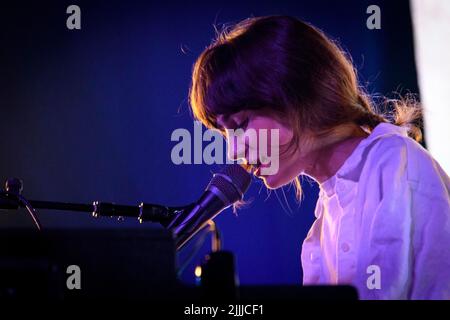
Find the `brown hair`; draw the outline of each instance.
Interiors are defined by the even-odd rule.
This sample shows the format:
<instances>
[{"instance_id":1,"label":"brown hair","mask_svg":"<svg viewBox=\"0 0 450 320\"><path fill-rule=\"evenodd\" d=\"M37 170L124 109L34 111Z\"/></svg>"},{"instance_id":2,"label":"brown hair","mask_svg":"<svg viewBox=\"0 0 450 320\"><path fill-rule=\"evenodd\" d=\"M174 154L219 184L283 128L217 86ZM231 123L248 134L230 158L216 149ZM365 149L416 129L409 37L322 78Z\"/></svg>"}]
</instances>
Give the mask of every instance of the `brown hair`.
<instances>
[{"instance_id":1,"label":"brown hair","mask_svg":"<svg viewBox=\"0 0 450 320\"><path fill-rule=\"evenodd\" d=\"M293 146L298 147L300 135L305 132L312 132L317 135L327 135L338 125L352 122L364 127L370 132L381 122L388 122L408 127L410 135L417 140L421 139L420 129L415 124L420 117L420 107L413 95L398 99L386 99L378 106L369 94L358 84L357 73L349 55L334 41L317 28L296 18L288 16L266 16L246 19L231 28L226 28L218 33L217 37L200 55L194 65L189 97L193 115L209 128L217 128L216 119L218 114L232 114L245 109L257 109L268 108L287 121L294 132ZM389 107L392 111L383 113L378 111L379 106ZM295 186L300 187L298 179Z\"/></svg>"}]
</instances>

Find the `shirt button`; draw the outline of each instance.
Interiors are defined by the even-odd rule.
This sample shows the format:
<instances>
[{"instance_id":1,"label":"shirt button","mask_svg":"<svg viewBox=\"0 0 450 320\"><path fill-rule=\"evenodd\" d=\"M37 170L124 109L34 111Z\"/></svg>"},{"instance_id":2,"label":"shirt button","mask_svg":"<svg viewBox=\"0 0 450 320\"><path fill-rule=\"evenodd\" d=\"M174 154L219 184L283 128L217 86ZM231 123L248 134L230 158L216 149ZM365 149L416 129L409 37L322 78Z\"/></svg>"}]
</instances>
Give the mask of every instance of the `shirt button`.
<instances>
[{"instance_id":1,"label":"shirt button","mask_svg":"<svg viewBox=\"0 0 450 320\"><path fill-rule=\"evenodd\" d=\"M343 252L347 252L351 249L350 248L349 244L344 242L344 243L341 244L341 249Z\"/></svg>"}]
</instances>

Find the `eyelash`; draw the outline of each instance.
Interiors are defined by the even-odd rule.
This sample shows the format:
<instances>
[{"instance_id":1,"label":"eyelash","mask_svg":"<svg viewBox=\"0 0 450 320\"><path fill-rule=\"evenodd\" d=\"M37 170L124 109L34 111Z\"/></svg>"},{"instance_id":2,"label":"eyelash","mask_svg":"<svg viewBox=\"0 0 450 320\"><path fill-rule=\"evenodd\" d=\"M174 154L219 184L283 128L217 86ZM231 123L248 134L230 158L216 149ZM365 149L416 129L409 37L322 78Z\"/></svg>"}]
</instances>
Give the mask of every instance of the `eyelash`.
<instances>
[{"instance_id":1,"label":"eyelash","mask_svg":"<svg viewBox=\"0 0 450 320\"><path fill-rule=\"evenodd\" d=\"M241 129L245 130L248 124L249 120L247 117L246 119L239 124L236 129L241 128Z\"/></svg>"}]
</instances>

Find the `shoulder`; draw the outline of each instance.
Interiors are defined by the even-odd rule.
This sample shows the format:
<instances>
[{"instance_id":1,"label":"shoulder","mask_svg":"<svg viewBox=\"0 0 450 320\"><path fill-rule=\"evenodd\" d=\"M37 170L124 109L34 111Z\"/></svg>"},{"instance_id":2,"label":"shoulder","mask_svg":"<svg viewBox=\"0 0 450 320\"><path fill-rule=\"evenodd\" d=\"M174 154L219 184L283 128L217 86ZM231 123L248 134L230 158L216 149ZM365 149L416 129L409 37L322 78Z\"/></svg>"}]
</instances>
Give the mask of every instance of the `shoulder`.
<instances>
[{"instance_id":1,"label":"shoulder","mask_svg":"<svg viewBox=\"0 0 450 320\"><path fill-rule=\"evenodd\" d=\"M379 158L379 163L383 165L383 161L388 162L394 165L404 165L409 180L413 182L417 182L424 179L430 174L442 174L440 166L430 153L420 144L408 136L394 135L379 136L379 139L375 140L372 147L373 156Z\"/></svg>"},{"instance_id":2,"label":"shoulder","mask_svg":"<svg viewBox=\"0 0 450 320\"><path fill-rule=\"evenodd\" d=\"M370 167L377 172L382 174L388 179L400 178L400 176L415 189L428 193L437 189L447 189L450 181L448 176L429 152L420 144L406 135L406 129L392 125L388 125L389 127L381 134L375 135L368 144L366 148L366 160Z\"/></svg>"},{"instance_id":3,"label":"shoulder","mask_svg":"<svg viewBox=\"0 0 450 320\"><path fill-rule=\"evenodd\" d=\"M408 174L408 168L410 164L411 149L415 149L417 147L410 144L416 142L406 136L404 136L395 132L386 132L382 134L379 133L374 135L373 132L367 139L366 144L363 152L362 159L364 163L364 168L370 171L370 175L385 173L389 175L395 175L394 171L396 172L400 171L404 174Z\"/></svg>"}]
</instances>

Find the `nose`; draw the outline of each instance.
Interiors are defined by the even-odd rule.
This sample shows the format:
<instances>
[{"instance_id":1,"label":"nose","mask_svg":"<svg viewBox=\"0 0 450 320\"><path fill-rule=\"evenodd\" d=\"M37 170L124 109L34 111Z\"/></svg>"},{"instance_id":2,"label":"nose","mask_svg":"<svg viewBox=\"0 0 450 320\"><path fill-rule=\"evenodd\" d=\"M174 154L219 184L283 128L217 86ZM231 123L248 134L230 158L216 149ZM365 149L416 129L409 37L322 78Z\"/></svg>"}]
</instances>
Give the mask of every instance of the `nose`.
<instances>
[{"instance_id":1,"label":"nose","mask_svg":"<svg viewBox=\"0 0 450 320\"><path fill-rule=\"evenodd\" d=\"M247 148L248 147L245 142L245 139L242 139L235 135L227 133L226 139L227 147L227 155L228 159L235 161L240 159L245 160Z\"/></svg>"}]
</instances>

